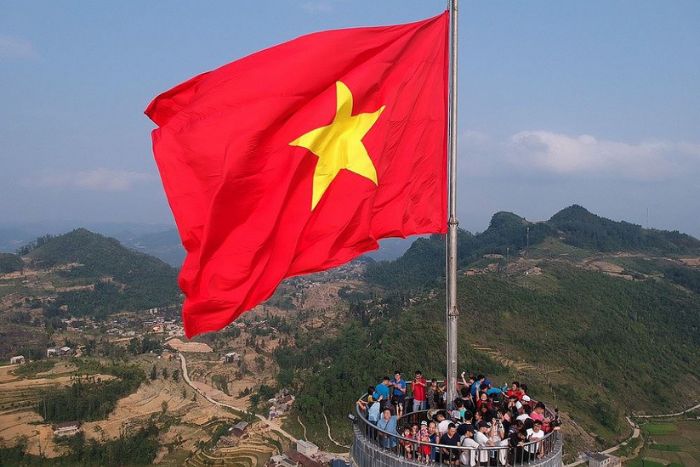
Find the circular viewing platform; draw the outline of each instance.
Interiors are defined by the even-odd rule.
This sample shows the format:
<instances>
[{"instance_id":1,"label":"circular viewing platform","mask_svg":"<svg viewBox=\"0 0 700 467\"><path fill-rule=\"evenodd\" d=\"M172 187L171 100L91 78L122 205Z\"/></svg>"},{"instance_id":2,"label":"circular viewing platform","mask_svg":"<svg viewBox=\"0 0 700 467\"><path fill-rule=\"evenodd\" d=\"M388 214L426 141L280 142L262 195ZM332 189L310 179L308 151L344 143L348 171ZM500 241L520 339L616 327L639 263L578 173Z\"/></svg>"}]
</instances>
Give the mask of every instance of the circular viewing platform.
<instances>
[{"instance_id":1,"label":"circular viewing platform","mask_svg":"<svg viewBox=\"0 0 700 467\"><path fill-rule=\"evenodd\" d=\"M563 443L560 431L554 428L533 441L510 442L507 436L500 441L494 441L488 445L479 445L471 440L456 446L423 441L420 436L403 436L404 430L418 424L419 429L424 426L420 422L435 422L436 410L424 410L405 414L391 421L389 429L383 429L382 414L378 423L370 421L366 412L357 404L353 424L354 438L350 454L352 465L359 467L389 467L439 465L514 467L526 466L559 467L563 465L562 458ZM554 420L558 416L545 408L545 417ZM466 429L478 431L476 426L468 425ZM465 434L471 438L472 431Z\"/></svg>"}]
</instances>

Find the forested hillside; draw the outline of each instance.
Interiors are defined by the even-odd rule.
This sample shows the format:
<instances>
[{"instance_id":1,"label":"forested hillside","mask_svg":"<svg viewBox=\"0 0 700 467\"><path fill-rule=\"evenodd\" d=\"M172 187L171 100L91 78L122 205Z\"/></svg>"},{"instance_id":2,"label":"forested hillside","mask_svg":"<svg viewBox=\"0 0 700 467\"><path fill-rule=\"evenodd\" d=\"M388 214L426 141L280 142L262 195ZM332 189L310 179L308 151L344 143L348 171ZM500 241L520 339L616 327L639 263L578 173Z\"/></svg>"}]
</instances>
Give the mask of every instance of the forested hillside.
<instances>
[{"instance_id":1,"label":"forested hillside","mask_svg":"<svg viewBox=\"0 0 700 467\"><path fill-rule=\"evenodd\" d=\"M515 255L527 247L535 247L550 237L560 239L564 244L583 249L588 253L624 251L629 252L639 252L658 255L700 255L700 240L688 235L674 232L643 228L634 224L609 220L591 213L581 206L575 205L562 210L545 222L530 222L514 213L500 212L494 215L487 230L476 235L460 230L458 238L458 253L459 267L463 268L487 254ZM372 283L386 287L419 290L435 286L435 281L444 275L445 242L442 236L434 235L429 238L417 240L401 258L391 262L380 262L368 268L367 279Z\"/></svg>"},{"instance_id":2,"label":"forested hillside","mask_svg":"<svg viewBox=\"0 0 700 467\"><path fill-rule=\"evenodd\" d=\"M78 229L63 235L41 237L21 251L35 269L56 269L55 274L66 282L66 285L85 284L91 287L76 287L72 290L60 291L53 303L53 308L67 306L71 315L103 317L111 313L124 310L133 311L176 303L179 298L176 270L159 259L133 251L121 245L117 240L93 233L85 229Z\"/></svg>"},{"instance_id":3,"label":"forested hillside","mask_svg":"<svg viewBox=\"0 0 700 467\"><path fill-rule=\"evenodd\" d=\"M576 226L583 208L573 207L559 213L551 222L532 224L509 212L496 214L488 230L476 236L461 232L459 295L460 316L459 369L494 374L498 384L515 378L529 382L532 393L561 408L604 445L627 434L623 415L632 411L661 412L686 406L700 396L700 295L697 287L700 270L678 260L674 254L698 254L698 240L682 234L646 230L630 224L616 223L594 216L582 233ZM349 425L342 419L365 388L398 367L408 374L417 368L438 379L443 375L445 347L444 334L444 239L434 238L417 240L402 258L390 263L368 265L369 291L346 294L352 321L336 336L301 335L295 347L281 348L275 353L285 381L294 381L301 395L296 408L307 428L323 437L325 411L335 435L349 441ZM596 238L606 248L596 249L585 238ZM526 252L528 226L530 247Z\"/></svg>"}]
</instances>

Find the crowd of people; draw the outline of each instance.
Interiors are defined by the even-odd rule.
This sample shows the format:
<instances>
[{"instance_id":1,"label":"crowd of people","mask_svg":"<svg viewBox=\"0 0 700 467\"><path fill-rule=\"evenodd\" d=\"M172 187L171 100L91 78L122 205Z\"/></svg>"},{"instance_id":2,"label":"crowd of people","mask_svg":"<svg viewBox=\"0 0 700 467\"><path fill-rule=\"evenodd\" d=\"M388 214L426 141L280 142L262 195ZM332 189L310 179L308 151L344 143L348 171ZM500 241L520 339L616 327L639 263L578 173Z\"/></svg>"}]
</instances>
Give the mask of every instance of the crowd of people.
<instances>
[{"instance_id":1,"label":"crowd of people","mask_svg":"<svg viewBox=\"0 0 700 467\"><path fill-rule=\"evenodd\" d=\"M507 465L518 465L529 462L546 454L542 440L549 432L559 429L560 423L558 412L553 416L546 413L545 405L528 396L526 384L514 381L509 385L495 386L486 376L462 373L456 389L459 396L452 401L447 401L445 384L434 379L428 380L417 370L412 381L407 382L397 370L392 378L385 376L379 384L368 388L367 396L357 401L358 407L370 424L368 434L385 448L390 449L409 459L428 464L437 463L468 466Z\"/></svg>"}]
</instances>

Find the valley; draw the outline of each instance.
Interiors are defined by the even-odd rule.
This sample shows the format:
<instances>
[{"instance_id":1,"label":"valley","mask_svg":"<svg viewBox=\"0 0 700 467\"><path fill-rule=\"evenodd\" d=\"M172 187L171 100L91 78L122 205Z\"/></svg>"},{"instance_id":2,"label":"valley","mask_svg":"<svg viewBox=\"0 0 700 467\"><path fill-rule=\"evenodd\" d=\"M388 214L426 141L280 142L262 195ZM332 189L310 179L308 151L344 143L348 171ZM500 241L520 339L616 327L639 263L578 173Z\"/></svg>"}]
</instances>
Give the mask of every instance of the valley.
<instances>
[{"instance_id":1,"label":"valley","mask_svg":"<svg viewBox=\"0 0 700 467\"><path fill-rule=\"evenodd\" d=\"M161 261L126 248L114 240L80 229L64 235L40 239L15 255L3 255L0 282L0 356L4 362L21 355L26 364L0 366L1 455L5 460L24 452L38 463L74 459L79 446L90 446L95 459L106 459L135 442L144 459L165 465L205 465L217 462L255 466L294 447L292 438L310 440L321 448L318 459L343 458L352 439L347 415L362 392L398 367L408 374L418 367L429 377L443 378L444 348L444 242L439 236L418 239L398 260L378 262L365 257L331 271L285 280L273 297L225 329L187 341L178 317L182 298L175 286L177 271ZM562 413L566 459L573 462L581 452L601 450L627 439L631 431L624 416L670 412L686 408L700 397L700 241L676 232L652 231L594 216L578 206L563 210L546 223L531 223L511 213L496 213L488 230L477 234L460 232L459 326L459 368L487 374L498 385L515 380L526 381L532 393ZM81 411L62 414L60 404L79 388L102 389L105 396ZM60 440L53 435L59 423L74 421L80 422L79 437ZM240 421L248 424L245 433L234 437L230 431Z\"/></svg>"}]
</instances>

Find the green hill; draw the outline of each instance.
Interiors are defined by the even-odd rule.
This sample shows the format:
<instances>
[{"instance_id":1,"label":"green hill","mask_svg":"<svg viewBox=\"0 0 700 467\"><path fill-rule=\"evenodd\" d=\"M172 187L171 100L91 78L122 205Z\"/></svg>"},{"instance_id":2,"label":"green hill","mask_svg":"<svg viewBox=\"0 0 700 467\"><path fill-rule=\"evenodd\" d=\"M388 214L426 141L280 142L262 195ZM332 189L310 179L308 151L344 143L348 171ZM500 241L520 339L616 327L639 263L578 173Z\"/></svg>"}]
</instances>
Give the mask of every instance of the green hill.
<instances>
[{"instance_id":1,"label":"green hill","mask_svg":"<svg viewBox=\"0 0 700 467\"><path fill-rule=\"evenodd\" d=\"M574 205L560 211L547 222L530 222L512 213L500 212L494 214L488 228L483 233L473 234L460 229L458 237L458 259L460 268L468 267L485 254L516 255L527 247L537 246L548 239L556 239L567 245L582 249L588 253L624 251L663 255L700 255L700 240L686 234L652 229L646 229L634 224L609 220L591 213L581 206ZM368 268L366 275L369 282L385 287L419 290L435 286L435 281L444 276L445 241L443 236L434 235L429 238L418 239L401 258L391 262L379 262Z\"/></svg>"},{"instance_id":2,"label":"green hill","mask_svg":"<svg viewBox=\"0 0 700 467\"><path fill-rule=\"evenodd\" d=\"M460 333L459 338L460 370L486 371L500 384L515 378L529 382L531 393L561 408L598 441L598 446L578 446L576 439L568 438L569 453L581 448L599 448L627 435L628 428L622 415L635 411L656 413L688 406L700 397L700 270L684 265L675 254L698 255L698 240L682 234L649 230L600 218L576 206L558 213L550 222L530 223L511 213L496 213L487 231L476 235L460 232L460 267L463 273L459 278ZM444 371L444 255L444 238L418 239L404 256L393 262L367 265L367 292L347 295L352 320L335 335L300 334L294 347L278 348L276 355L285 384L292 381L300 395L295 409L314 439L324 443L325 423L321 413L327 414L335 438L350 442L349 426L343 419L360 393L397 367L408 373L418 368L430 376L441 377ZM580 239L597 238L601 248ZM526 253L528 228L530 247Z\"/></svg>"},{"instance_id":3,"label":"green hill","mask_svg":"<svg viewBox=\"0 0 700 467\"><path fill-rule=\"evenodd\" d=\"M175 269L158 259L129 249L121 245L117 240L93 233L85 229L78 229L63 235L42 237L25 248L23 252L33 268L44 269L56 269L55 274L69 286L74 284L91 285L92 289L88 288L59 292L53 303L54 309L66 305L71 315L103 317L111 313L121 311L136 311L149 308L177 303L180 293L177 284L177 273Z\"/></svg>"},{"instance_id":4,"label":"green hill","mask_svg":"<svg viewBox=\"0 0 700 467\"><path fill-rule=\"evenodd\" d=\"M641 251L662 254L679 254L698 253L700 249L700 241L686 234L682 234L677 231L667 231L652 229L645 229L638 225L625 222L616 222L591 213L581 206L574 205L557 213L548 221L549 225L563 233L565 243L582 248L589 248L600 251Z\"/></svg>"}]
</instances>

